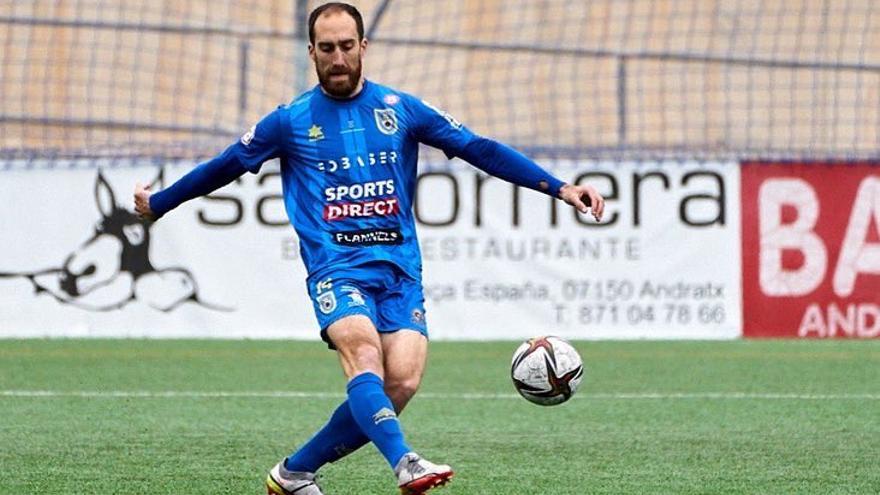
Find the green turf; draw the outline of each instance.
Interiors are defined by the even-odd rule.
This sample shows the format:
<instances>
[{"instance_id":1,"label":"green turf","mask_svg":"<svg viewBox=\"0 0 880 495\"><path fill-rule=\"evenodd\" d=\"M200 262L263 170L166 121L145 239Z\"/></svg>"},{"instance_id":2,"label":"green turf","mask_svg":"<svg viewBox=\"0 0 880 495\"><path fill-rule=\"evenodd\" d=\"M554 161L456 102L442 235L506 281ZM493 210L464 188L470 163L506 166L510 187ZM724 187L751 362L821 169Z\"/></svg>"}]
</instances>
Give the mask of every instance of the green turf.
<instances>
[{"instance_id":1,"label":"green turf","mask_svg":"<svg viewBox=\"0 0 880 495\"><path fill-rule=\"evenodd\" d=\"M741 341L733 342L578 342L588 369L579 395L562 406L543 408L516 398L450 399L458 393L511 394L507 363L516 343L433 343L423 390L402 417L409 441L427 457L452 464L457 472L454 481L437 494L563 494L880 493L880 341ZM0 494L262 494L265 471L321 425L339 398L143 397L18 396L9 391L99 391L344 392L344 383L335 356L317 343L278 341L9 340L0 340ZM326 494L396 494L390 469L370 445L350 457L321 471Z\"/></svg>"}]
</instances>

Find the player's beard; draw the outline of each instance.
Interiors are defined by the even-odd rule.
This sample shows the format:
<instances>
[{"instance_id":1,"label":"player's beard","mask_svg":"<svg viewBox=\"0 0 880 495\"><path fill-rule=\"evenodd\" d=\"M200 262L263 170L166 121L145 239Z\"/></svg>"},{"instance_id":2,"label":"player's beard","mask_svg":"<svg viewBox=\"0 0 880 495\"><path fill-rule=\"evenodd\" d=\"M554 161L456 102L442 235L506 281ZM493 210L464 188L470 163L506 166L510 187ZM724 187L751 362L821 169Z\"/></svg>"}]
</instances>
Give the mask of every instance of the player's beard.
<instances>
[{"instance_id":1,"label":"player's beard","mask_svg":"<svg viewBox=\"0 0 880 495\"><path fill-rule=\"evenodd\" d=\"M320 84L324 91L331 96L338 98L346 98L352 96L352 93L356 90L361 78L362 72L362 65L359 60L357 65L346 72L334 72L332 68L329 68L324 71L317 71ZM349 77L342 81L335 81L330 78L335 74L345 74Z\"/></svg>"}]
</instances>

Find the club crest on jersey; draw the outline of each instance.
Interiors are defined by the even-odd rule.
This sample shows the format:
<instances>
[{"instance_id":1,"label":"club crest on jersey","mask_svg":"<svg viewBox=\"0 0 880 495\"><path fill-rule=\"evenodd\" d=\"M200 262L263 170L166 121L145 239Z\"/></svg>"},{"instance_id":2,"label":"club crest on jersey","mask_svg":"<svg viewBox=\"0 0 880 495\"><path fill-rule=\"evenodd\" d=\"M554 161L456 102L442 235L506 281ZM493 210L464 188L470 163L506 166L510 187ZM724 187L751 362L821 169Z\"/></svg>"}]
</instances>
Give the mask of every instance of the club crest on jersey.
<instances>
[{"instance_id":1,"label":"club crest on jersey","mask_svg":"<svg viewBox=\"0 0 880 495\"><path fill-rule=\"evenodd\" d=\"M387 135L394 135L398 130L398 122L396 114L394 110L389 108L384 109L374 109L374 115L377 127L379 131Z\"/></svg>"}]
</instances>

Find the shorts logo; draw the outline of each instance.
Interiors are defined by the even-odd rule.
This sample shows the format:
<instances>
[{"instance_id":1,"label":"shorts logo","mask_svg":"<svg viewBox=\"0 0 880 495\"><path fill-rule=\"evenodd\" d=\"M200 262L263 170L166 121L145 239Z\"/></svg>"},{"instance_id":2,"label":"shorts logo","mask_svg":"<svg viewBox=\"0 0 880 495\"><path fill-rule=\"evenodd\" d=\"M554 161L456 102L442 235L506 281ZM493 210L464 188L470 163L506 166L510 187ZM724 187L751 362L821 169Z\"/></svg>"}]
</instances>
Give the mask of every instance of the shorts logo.
<instances>
[{"instance_id":1,"label":"shorts logo","mask_svg":"<svg viewBox=\"0 0 880 495\"><path fill-rule=\"evenodd\" d=\"M387 407L383 407L383 408L373 415L373 422L377 425L384 421L389 420L397 420L397 416L395 412Z\"/></svg>"},{"instance_id":2,"label":"shorts logo","mask_svg":"<svg viewBox=\"0 0 880 495\"><path fill-rule=\"evenodd\" d=\"M327 292L322 294L317 297L317 302L318 302L320 311L324 314L329 314L335 310L337 306L337 301L334 292Z\"/></svg>"},{"instance_id":3,"label":"shorts logo","mask_svg":"<svg viewBox=\"0 0 880 495\"><path fill-rule=\"evenodd\" d=\"M398 122L395 111L392 109L389 108L385 109L374 109L374 117L379 131L387 135L394 135L398 130Z\"/></svg>"},{"instance_id":4,"label":"shorts logo","mask_svg":"<svg viewBox=\"0 0 880 495\"><path fill-rule=\"evenodd\" d=\"M400 231L396 229L366 229L362 230L357 230L332 232L333 242L339 245L352 246L393 245L398 245L402 243L403 237Z\"/></svg>"},{"instance_id":5,"label":"shorts logo","mask_svg":"<svg viewBox=\"0 0 880 495\"><path fill-rule=\"evenodd\" d=\"M411 318L412 323L419 324L423 324L425 321L425 316L423 310L417 308L412 311Z\"/></svg>"},{"instance_id":6,"label":"shorts logo","mask_svg":"<svg viewBox=\"0 0 880 495\"><path fill-rule=\"evenodd\" d=\"M350 302L348 303L348 307L365 306L366 302L362 293L357 287L353 286L343 286L342 290L347 293L348 297L350 298Z\"/></svg>"}]
</instances>

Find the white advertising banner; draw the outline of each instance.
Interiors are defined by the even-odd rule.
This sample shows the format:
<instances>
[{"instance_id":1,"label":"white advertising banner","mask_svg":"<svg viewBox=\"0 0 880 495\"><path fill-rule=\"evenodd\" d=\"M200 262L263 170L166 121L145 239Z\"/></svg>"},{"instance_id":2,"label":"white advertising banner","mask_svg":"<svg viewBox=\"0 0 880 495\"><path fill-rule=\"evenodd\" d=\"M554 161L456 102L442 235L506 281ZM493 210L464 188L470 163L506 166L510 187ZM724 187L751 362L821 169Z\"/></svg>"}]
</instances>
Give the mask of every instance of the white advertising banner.
<instances>
[{"instance_id":1,"label":"white advertising banner","mask_svg":"<svg viewBox=\"0 0 880 495\"><path fill-rule=\"evenodd\" d=\"M559 164L555 174L568 182L590 182L608 198L605 217L600 225L562 203L462 167L420 175L416 207L423 258L429 329L433 339L517 339L542 334L591 339L668 338L726 339L741 336L740 182L736 163L585 163ZM156 168L6 170L0 176L0 193L4 199L0 221L0 337L83 336L106 337L319 338L295 236L283 210L277 167L266 167L259 176L247 175L208 197L189 202L152 225L139 221L130 211L132 186L155 179ZM166 186L186 171L185 166L165 168L163 180Z\"/></svg>"},{"instance_id":2,"label":"white advertising banner","mask_svg":"<svg viewBox=\"0 0 880 495\"><path fill-rule=\"evenodd\" d=\"M570 183L591 182L608 200L602 224L560 202L524 189L515 194L511 186L496 179L484 180L472 173L426 175L421 178L417 206L421 211L420 237L425 265L425 286L429 302L429 319L445 338L517 338L547 333L575 339L687 338L700 339L735 338L741 336L739 169L736 163L596 163L560 164L554 173Z\"/></svg>"}]
</instances>

